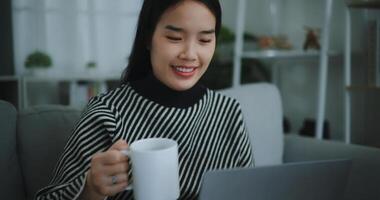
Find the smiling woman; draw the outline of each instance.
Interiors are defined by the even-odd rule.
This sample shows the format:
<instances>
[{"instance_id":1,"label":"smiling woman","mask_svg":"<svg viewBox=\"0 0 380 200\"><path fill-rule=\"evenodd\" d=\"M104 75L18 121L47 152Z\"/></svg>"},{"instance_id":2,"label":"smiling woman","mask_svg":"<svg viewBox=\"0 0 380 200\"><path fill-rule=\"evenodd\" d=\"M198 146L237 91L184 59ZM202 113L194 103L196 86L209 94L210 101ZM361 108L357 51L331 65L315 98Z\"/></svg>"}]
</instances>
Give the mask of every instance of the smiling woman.
<instances>
[{"instance_id":1,"label":"smiling woman","mask_svg":"<svg viewBox=\"0 0 380 200\"><path fill-rule=\"evenodd\" d=\"M218 0L145 0L140 13L136 35L129 63L123 76L121 87L91 99L79 122L76 126L55 169L51 184L37 193L37 199L134 199L133 190L125 190L133 182L128 160L121 151L137 140L148 138L168 138L178 142L178 159L180 194L179 199L197 199L203 174L209 170L249 167L253 166L253 159L251 147L239 103L235 100L211 90L200 84L199 80L208 68L214 53L221 22L221 9Z\"/></svg>"},{"instance_id":2,"label":"smiling woman","mask_svg":"<svg viewBox=\"0 0 380 200\"><path fill-rule=\"evenodd\" d=\"M151 61L154 75L159 80L172 89L180 91L189 89L196 84L208 67L215 50L215 28L216 20L213 14L203 3L196 1L184 1L173 7L167 10L162 16L154 32L150 49L151 55Z\"/></svg>"}]
</instances>

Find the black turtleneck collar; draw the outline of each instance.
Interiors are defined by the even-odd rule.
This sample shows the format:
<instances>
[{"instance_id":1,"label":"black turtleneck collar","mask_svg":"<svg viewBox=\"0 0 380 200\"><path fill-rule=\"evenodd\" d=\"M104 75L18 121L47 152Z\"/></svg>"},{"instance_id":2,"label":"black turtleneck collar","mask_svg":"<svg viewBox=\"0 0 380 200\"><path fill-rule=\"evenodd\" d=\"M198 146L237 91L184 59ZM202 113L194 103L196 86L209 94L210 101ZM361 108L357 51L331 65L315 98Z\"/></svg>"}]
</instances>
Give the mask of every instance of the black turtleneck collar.
<instances>
[{"instance_id":1,"label":"black turtleneck collar","mask_svg":"<svg viewBox=\"0 0 380 200\"><path fill-rule=\"evenodd\" d=\"M183 91L177 91L170 88L157 79L151 72L148 76L140 80L134 81L130 83L133 89L135 89L138 93L146 98L164 106L169 107L186 108L192 106L200 100L206 92L207 90L205 87L198 83L191 88L187 90Z\"/></svg>"}]
</instances>

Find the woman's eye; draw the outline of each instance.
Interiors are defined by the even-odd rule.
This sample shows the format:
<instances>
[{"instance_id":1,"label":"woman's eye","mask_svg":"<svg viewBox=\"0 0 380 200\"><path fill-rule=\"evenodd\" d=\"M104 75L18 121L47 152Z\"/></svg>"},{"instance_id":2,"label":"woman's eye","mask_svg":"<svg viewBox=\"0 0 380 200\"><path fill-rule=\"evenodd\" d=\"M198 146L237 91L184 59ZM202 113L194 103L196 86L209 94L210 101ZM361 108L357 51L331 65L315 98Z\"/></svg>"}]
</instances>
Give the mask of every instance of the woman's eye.
<instances>
[{"instance_id":1,"label":"woman's eye","mask_svg":"<svg viewBox=\"0 0 380 200\"><path fill-rule=\"evenodd\" d=\"M200 42L203 43L210 43L211 41L211 39L201 39Z\"/></svg>"},{"instance_id":2,"label":"woman's eye","mask_svg":"<svg viewBox=\"0 0 380 200\"><path fill-rule=\"evenodd\" d=\"M174 41L179 41L182 39L179 37L166 36L167 39Z\"/></svg>"}]
</instances>

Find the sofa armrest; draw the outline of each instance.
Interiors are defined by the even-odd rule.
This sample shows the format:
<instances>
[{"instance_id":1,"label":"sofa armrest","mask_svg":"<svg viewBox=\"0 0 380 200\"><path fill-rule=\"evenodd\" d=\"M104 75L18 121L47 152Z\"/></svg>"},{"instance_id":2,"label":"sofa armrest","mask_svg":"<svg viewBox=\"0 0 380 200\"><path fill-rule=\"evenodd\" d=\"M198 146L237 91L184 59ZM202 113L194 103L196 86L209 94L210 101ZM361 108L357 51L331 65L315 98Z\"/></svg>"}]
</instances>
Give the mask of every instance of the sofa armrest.
<instances>
[{"instance_id":1,"label":"sofa armrest","mask_svg":"<svg viewBox=\"0 0 380 200\"><path fill-rule=\"evenodd\" d=\"M284 162L294 162L316 160L323 160L343 158L350 159L353 161L349 179L348 182L346 194L345 193L346 199L352 200L356 199L367 200L380 199L380 192L379 188L380 180L380 149L356 145L350 145L339 142L320 140L293 135L288 135L285 137L284 156Z\"/></svg>"},{"instance_id":2,"label":"sofa armrest","mask_svg":"<svg viewBox=\"0 0 380 200\"><path fill-rule=\"evenodd\" d=\"M0 178L1 176L0 185L0 199L7 199L18 200L25 199L25 194L21 171L19 160L19 157L17 153L16 128L17 111L13 105L5 101L0 100L0 164Z\"/></svg>"}]
</instances>

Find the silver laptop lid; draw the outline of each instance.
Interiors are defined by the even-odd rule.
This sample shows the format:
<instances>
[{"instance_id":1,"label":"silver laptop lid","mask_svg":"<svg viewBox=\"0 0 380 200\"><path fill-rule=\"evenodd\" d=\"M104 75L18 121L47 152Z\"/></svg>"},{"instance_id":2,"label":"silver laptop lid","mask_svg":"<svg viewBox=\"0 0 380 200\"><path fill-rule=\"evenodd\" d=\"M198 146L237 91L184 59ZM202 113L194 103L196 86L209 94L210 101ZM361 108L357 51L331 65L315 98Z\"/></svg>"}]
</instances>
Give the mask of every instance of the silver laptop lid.
<instances>
[{"instance_id":1,"label":"silver laptop lid","mask_svg":"<svg viewBox=\"0 0 380 200\"><path fill-rule=\"evenodd\" d=\"M331 160L329 161L319 161L291 163L281 165L261 167L246 169L239 169L211 171L205 173L200 193L199 200L339 200L343 198L351 165L351 160Z\"/></svg>"}]
</instances>

